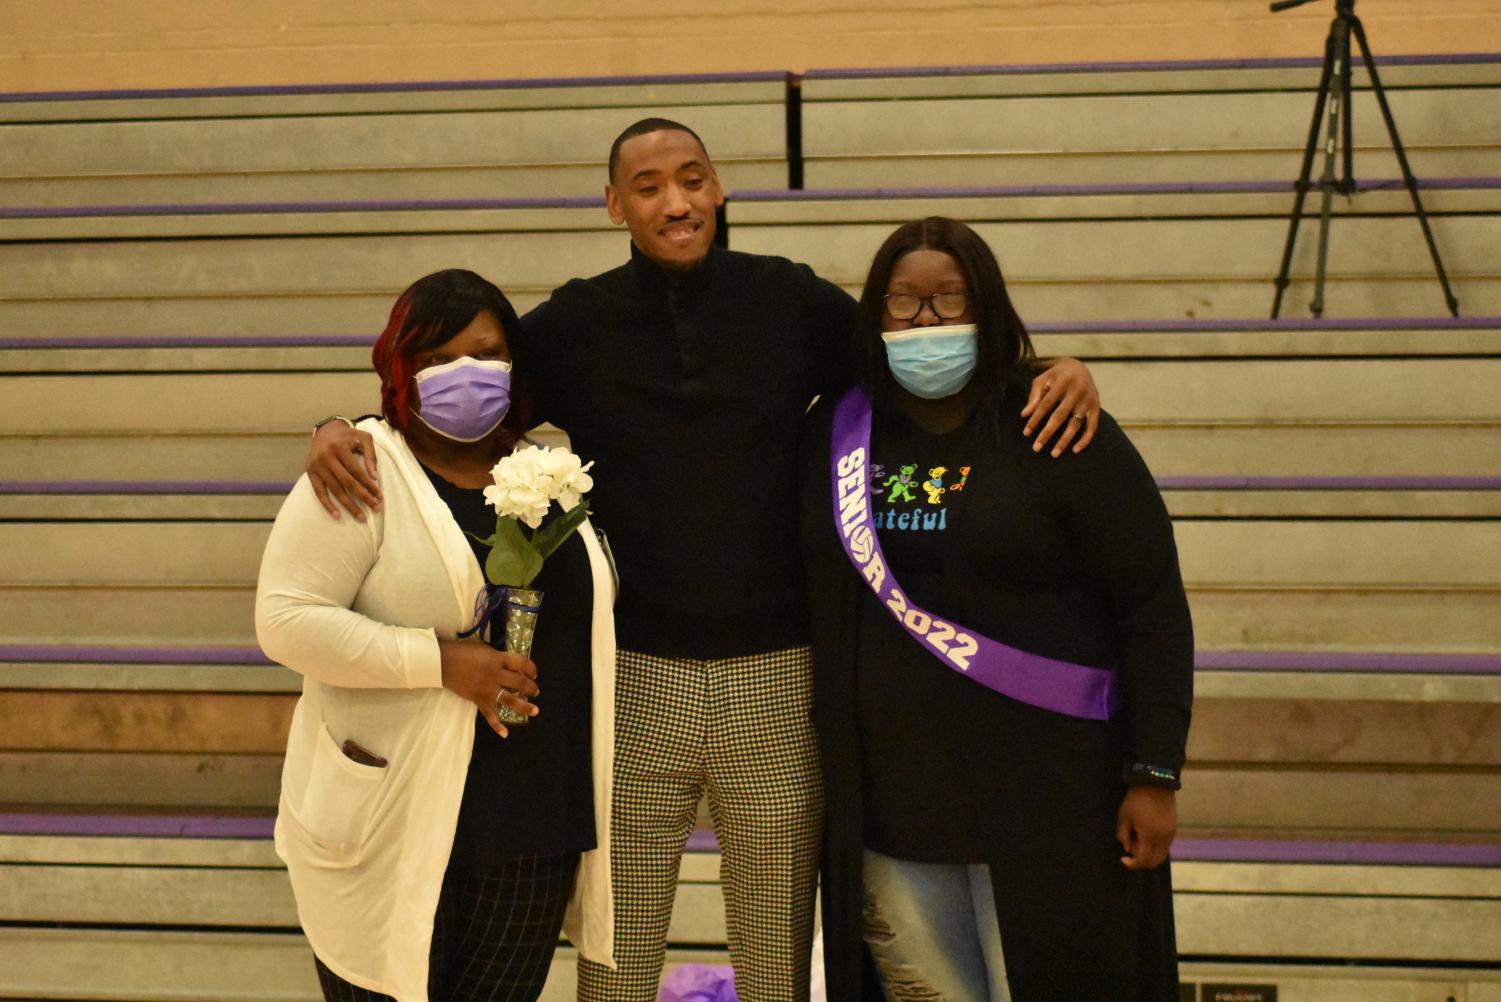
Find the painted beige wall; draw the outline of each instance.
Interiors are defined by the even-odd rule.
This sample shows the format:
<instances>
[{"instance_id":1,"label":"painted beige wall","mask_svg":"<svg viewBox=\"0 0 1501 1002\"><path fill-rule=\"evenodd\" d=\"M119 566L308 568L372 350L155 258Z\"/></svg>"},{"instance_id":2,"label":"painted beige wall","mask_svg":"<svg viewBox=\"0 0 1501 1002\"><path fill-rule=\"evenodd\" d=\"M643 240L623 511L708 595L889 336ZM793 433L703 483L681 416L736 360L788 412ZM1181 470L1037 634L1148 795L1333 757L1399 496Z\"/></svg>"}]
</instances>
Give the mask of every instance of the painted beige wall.
<instances>
[{"instance_id":1,"label":"painted beige wall","mask_svg":"<svg viewBox=\"0 0 1501 1002\"><path fill-rule=\"evenodd\" d=\"M639 0L447 0L241 0L0 0L0 91L676 73L840 67L1317 55L1334 0L1319 0L1295 11L1271 16L1263 0ZM1378 54L1501 51L1501 0L1363 0L1358 7Z\"/></svg>"}]
</instances>

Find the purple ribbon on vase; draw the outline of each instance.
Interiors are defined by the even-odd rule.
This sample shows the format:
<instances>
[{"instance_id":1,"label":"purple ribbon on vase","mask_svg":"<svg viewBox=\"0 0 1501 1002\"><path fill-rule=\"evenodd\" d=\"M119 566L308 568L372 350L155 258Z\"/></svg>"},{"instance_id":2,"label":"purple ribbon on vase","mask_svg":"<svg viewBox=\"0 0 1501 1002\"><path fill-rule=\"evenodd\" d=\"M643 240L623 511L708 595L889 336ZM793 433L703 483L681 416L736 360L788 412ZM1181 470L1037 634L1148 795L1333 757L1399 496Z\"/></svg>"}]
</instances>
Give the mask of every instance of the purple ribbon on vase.
<instances>
[{"instance_id":1,"label":"purple ribbon on vase","mask_svg":"<svg viewBox=\"0 0 1501 1002\"><path fill-rule=\"evenodd\" d=\"M1057 660L1014 648L944 620L912 603L889 571L870 512L869 455L872 416L870 399L857 387L841 398L834 411L831 456L831 479L836 526L845 553L868 586L908 634L946 666L996 692L1029 705L1083 719L1109 720L1119 704L1115 671Z\"/></svg>"},{"instance_id":2,"label":"purple ribbon on vase","mask_svg":"<svg viewBox=\"0 0 1501 1002\"><path fill-rule=\"evenodd\" d=\"M486 628L505 607L509 604L523 611L540 612L540 607L527 605L519 602L510 603L510 597L513 590L511 586L487 584L477 597L475 608L476 625L457 634L460 640L476 635Z\"/></svg>"}]
</instances>

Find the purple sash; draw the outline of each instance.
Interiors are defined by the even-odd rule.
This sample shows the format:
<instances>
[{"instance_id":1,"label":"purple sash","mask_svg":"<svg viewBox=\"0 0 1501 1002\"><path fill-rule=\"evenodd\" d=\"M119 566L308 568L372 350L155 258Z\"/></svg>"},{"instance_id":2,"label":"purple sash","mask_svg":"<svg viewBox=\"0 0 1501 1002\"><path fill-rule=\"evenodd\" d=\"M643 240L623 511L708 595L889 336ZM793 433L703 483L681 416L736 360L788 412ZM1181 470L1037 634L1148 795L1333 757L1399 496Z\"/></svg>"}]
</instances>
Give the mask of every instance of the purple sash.
<instances>
[{"instance_id":1,"label":"purple sash","mask_svg":"<svg viewBox=\"0 0 1501 1002\"><path fill-rule=\"evenodd\" d=\"M871 426L871 404L862 390L855 388L838 403L833 417L832 462L833 500L842 546L861 576L907 632L941 662L994 691L1036 707L1084 719L1109 720L1117 704L1116 677L1112 670L1073 664L1022 651L941 620L911 603L889 573L870 514L868 469Z\"/></svg>"}]
</instances>

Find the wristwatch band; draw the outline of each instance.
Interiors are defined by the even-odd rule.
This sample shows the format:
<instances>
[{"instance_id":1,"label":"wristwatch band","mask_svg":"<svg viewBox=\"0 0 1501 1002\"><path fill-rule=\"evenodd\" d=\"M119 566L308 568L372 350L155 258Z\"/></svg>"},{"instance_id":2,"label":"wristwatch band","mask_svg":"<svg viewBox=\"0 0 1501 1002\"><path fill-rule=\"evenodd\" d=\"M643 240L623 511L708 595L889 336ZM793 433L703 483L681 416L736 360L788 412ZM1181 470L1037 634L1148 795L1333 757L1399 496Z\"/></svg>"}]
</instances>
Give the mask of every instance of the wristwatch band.
<instances>
[{"instance_id":1,"label":"wristwatch band","mask_svg":"<svg viewBox=\"0 0 1501 1002\"><path fill-rule=\"evenodd\" d=\"M1131 761L1127 763L1124 772L1124 780L1129 785L1151 785L1176 791L1181 788L1181 775L1178 770L1142 762Z\"/></svg>"},{"instance_id":2,"label":"wristwatch band","mask_svg":"<svg viewBox=\"0 0 1501 1002\"><path fill-rule=\"evenodd\" d=\"M341 415L331 415L320 420L314 424L313 429L314 435L325 425L337 421L346 424L349 428L354 429L356 424L350 419Z\"/></svg>"}]
</instances>

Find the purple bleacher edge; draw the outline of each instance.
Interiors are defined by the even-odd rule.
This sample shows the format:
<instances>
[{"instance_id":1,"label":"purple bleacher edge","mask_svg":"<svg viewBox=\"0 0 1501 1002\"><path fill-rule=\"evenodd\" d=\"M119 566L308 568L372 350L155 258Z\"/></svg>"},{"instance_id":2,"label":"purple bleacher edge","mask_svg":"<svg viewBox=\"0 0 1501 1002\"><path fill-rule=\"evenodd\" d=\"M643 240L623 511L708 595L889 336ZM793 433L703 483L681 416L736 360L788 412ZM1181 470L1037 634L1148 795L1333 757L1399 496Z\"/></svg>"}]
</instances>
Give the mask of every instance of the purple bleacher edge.
<instances>
[{"instance_id":1,"label":"purple bleacher edge","mask_svg":"<svg viewBox=\"0 0 1501 1002\"><path fill-rule=\"evenodd\" d=\"M196 646L181 647L43 644L0 644L0 662L148 664L197 665L265 665L274 664L258 647Z\"/></svg>"},{"instance_id":2,"label":"purple bleacher edge","mask_svg":"<svg viewBox=\"0 0 1501 1002\"><path fill-rule=\"evenodd\" d=\"M1188 491L1334 491L1491 492L1501 490L1501 476L1229 476L1185 476L1157 476L1157 484L1161 490ZM30 495L87 496L141 496L164 495L183 496L284 495L293 485L287 481L0 481L0 496Z\"/></svg>"},{"instance_id":3,"label":"purple bleacher edge","mask_svg":"<svg viewBox=\"0 0 1501 1002\"><path fill-rule=\"evenodd\" d=\"M502 90L676 84L756 82L883 77L912 77L1188 70L1314 68L1322 63L1318 57L1284 58L1074 62L1070 63L879 68L815 68L800 74L777 70L767 71L666 75L634 75L397 82L376 82L177 88L15 92L0 93L0 104L7 103L190 98ZM1487 64L1501 62L1501 54L1491 53L1385 55L1376 60L1378 66Z\"/></svg>"},{"instance_id":4,"label":"purple bleacher edge","mask_svg":"<svg viewBox=\"0 0 1501 1002\"><path fill-rule=\"evenodd\" d=\"M1501 316L1429 317L1312 318L1195 320L1175 319L1120 321L1057 321L1028 324L1029 331L1034 334L1113 334L1338 331L1429 331L1480 330L1501 329ZM70 335L35 337L0 337L0 350L90 349L325 347L369 347L374 342L374 334L278 334L233 336L217 335Z\"/></svg>"},{"instance_id":5,"label":"purple bleacher edge","mask_svg":"<svg viewBox=\"0 0 1501 1002\"><path fill-rule=\"evenodd\" d=\"M1234 59L1106 61L1001 65L937 66L895 68L814 68L800 74L804 80L898 77L932 77L982 75L1016 75L1060 73L1099 73L1145 71L1310 68L1320 67L1323 61L1317 57L1282 57L1278 58ZM1449 54L1381 56L1375 60L1377 66L1490 64L1501 62L1501 53L1463 53Z\"/></svg>"},{"instance_id":6,"label":"purple bleacher edge","mask_svg":"<svg viewBox=\"0 0 1501 1002\"><path fill-rule=\"evenodd\" d=\"M18 92L0 93L0 103L106 100L121 100L385 93L410 93L489 90L521 90L559 88L786 81L792 77L786 70L718 73L601 76L595 77L510 78L471 80L227 86L217 87Z\"/></svg>"},{"instance_id":7,"label":"purple bleacher edge","mask_svg":"<svg viewBox=\"0 0 1501 1002\"><path fill-rule=\"evenodd\" d=\"M1181 837L1174 844L1173 858L1180 862L1221 862L1440 866L1501 866L1501 844L1484 843L1212 838ZM273 833L274 818L203 815L162 815L17 813L0 813L0 835L23 835L269 839ZM719 847L712 831L696 830L688 836L688 852L713 852Z\"/></svg>"},{"instance_id":8,"label":"purple bleacher edge","mask_svg":"<svg viewBox=\"0 0 1501 1002\"><path fill-rule=\"evenodd\" d=\"M559 197L370 200L362 201L179 203L0 207L0 220L229 215L278 215L353 212L499 211L504 210L601 208L603 199L592 196ZM939 186L900 188L752 189L732 192L728 202L760 203L784 201L789 202L973 198L1092 197L1134 195L1292 193L1294 181L1260 181L1173 182L996 186ZM1501 176L1419 179L1422 190L1488 190L1501 188ZM1357 181L1358 193L1402 189L1405 183L1398 178Z\"/></svg>"},{"instance_id":9,"label":"purple bleacher edge","mask_svg":"<svg viewBox=\"0 0 1501 1002\"><path fill-rule=\"evenodd\" d=\"M1320 672L1501 675L1501 655L1491 654L1362 651L1326 651L1204 650L1196 652L1195 664L1199 670L1260 671L1316 671ZM0 644L0 663L100 663L220 665L264 665L273 663L256 647L225 647L190 646L176 647L44 644Z\"/></svg>"}]
</instances>

